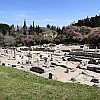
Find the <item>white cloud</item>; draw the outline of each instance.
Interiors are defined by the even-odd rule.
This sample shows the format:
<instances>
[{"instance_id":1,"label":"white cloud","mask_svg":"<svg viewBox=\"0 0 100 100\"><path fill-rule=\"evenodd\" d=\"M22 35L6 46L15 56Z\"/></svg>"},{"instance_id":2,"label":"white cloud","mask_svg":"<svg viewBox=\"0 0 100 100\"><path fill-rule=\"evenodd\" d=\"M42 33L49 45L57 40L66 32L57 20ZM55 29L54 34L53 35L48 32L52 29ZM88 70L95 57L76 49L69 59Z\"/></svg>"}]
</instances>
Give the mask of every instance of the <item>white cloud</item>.
<instances>
[{"instance_id":1,"label":"white cloud","mask_svg":"<svg viewBox=\"0 0 100 100\"><path fill-rule=\"evenodd\" d=\"M34 21L38 22L53 22L57 20L55 19L41 19L37 20Z\"/></svg>"},{"instance_id":2,"label":"white cloud","mask_svg":"<svg viewBox=\"0 0 100 100\"><path fill-rule=\"evenodd\" d=\"M9 20L14 20L23 21L23 19L15 18L17 19L11 19Z\"/></svg>"}]
</instances>

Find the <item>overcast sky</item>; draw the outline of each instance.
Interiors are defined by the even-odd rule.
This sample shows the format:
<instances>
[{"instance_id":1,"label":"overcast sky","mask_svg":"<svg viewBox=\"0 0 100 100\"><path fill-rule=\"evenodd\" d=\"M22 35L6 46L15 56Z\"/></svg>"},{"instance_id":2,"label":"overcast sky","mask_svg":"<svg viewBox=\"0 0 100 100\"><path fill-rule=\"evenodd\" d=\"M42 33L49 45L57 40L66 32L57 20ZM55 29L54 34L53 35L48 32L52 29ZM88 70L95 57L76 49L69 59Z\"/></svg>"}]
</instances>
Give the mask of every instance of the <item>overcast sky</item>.
<instances>
[{"instance_id":1,"label":"overcast sky","mask_svg":"<svg viewBox=\"0 0 100 100\"><path fill-rule=\"evenodd\" d=\"M77 20L86 18L87 16L90 17L100 14L100 0L0 0L0 23L6 23L11 25L12 24L16 25L23 26L23 22L25 18L27 23L27 24L29 27L32 23L32 19L33 20L35 21L35 25L46 26L48 24L63 27L61 26L66 26L75 21L76 23L77 21Z\"/></svg>"}]
</instances>

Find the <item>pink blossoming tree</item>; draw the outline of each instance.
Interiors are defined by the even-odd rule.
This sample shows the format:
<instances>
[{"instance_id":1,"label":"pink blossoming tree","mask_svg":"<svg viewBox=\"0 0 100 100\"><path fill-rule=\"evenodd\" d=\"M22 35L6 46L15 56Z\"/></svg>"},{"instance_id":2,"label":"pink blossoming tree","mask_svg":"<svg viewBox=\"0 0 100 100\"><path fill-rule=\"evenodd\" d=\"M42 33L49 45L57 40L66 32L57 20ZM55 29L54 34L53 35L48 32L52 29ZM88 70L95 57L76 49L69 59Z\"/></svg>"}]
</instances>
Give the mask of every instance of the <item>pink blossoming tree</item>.
<instances>
[{"instance_id":1,"label":"pink blossoming tree","mask_svg":"<svg viewBox=\"0 0 100 100\"><path fill-rule=\"evenodd\" d=\"M80 32L80 28L75 26L68 26L63 29L63 33L66 35L67 41L71 42L69 43L78 42L79 43L82 39L83 37L81 33Z\"/></svg>"},{"instance_id":2,"label":"pink blossoming tree","mask_svg":"<svg viewBox=\"0 0 100 100\"><path fill-rule=\"evenodd\" d=\"M22 38L22 43L27 46L30 46L32 44L33 40L30 36L26 36Z\"/></svg>"},{"instance_id":3,"label":"pink blossoming tree","mask_svg":"<svg viewBox=\"0 0 100 100\"><path fill-rule=\"evenodd\" d=\"M100 29L95 29L97 30L92 30L90 34L88 36L89 43L95 44L99 44L100 42Z\"/></svg>"}]
</instances>

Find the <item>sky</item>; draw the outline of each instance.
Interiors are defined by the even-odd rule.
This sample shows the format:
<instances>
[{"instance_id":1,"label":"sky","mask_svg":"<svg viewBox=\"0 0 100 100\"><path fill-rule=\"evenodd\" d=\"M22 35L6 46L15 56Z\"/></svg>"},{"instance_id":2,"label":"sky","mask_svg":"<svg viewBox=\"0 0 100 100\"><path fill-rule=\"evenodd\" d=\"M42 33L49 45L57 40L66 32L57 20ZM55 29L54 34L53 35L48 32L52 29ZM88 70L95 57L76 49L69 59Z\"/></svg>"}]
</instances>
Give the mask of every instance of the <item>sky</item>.
<instances>
[{"instance_id":1,"label":"sky","mask_svg":"<svg viewBox=\"0 0 100 100\"><path fill-rule=\"evenodd\" d=\"M46 26L47 24L61 27L69 25L75 21L76 23L79 19L83 19L87 17L93 17L100 14L100 0L0 0L0 23L5 23L10 25L14 24L16 27L16 25L23 26L23 23L25 19L26 21L27 26L33 25L32 24L33 19L35 23L35 26L38 25L40 25L42 27Z\"/></svg>"}]
</instances>

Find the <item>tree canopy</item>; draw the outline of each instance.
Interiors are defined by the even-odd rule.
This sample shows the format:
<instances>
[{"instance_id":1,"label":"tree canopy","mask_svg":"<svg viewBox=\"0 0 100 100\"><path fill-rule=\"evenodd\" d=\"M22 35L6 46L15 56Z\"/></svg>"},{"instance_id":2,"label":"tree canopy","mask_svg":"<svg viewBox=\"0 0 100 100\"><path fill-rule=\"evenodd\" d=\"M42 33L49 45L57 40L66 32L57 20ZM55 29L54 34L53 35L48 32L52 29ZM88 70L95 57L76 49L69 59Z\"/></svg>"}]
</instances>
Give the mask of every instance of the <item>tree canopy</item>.
<instances>
[{"instance_id":1,"label":"tree canopy","mask_svg":"<svg viewBox=\"0 0 100 100\"><path fill-rule=\"evenodd\" d=\"M95 17L90 17L90 19L87 15L87 18L78 20L78 22L77 23L73 23L72 25L77 26L85 26L95 28L96 27L100 27L100 15L96 15Z\"/></svg>"}]
</instances>

